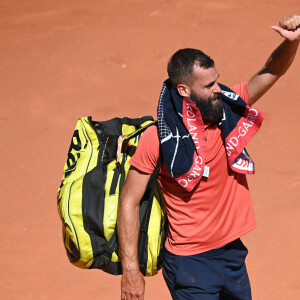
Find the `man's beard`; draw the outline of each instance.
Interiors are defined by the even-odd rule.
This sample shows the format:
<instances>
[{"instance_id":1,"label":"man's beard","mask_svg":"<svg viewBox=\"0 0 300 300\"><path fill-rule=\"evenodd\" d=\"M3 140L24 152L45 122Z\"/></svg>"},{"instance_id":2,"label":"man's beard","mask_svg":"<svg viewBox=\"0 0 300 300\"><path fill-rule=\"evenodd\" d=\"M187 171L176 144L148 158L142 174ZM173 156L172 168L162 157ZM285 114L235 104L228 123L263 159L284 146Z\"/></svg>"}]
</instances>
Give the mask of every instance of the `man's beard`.
<instances>
[{"instance_id":1,"label":"man's beard","mask_svg":"<svg viewBox=\"0 0 300 300\"><path fill-rule=\"evenodd\" d=\"M211 97L207 100L205 100L199 97L192 91L190 97L191 100L196 103L197 108L199 109L204 123L209 123L218 124L221 122L223 115L223 103L219 95L214 95L216 96ZM212 101L216 99L219 99L213 105Z\"/></svg>"}]
</instances>

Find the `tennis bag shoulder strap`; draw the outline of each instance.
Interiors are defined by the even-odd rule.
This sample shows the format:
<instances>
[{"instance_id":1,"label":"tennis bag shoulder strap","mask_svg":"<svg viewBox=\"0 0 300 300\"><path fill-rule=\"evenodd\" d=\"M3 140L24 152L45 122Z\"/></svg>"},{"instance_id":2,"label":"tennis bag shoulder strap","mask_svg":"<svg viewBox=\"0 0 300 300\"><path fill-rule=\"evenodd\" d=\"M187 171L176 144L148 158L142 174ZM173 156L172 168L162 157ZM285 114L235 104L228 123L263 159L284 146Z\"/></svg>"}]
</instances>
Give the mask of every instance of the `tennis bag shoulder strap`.
<instances>
[{"instance_id":1,"label":"tennis bag shoulder strap","mask_svg":"<svg viewBox=\"0 0 300 300\"><path fill-rule=\"evenodd\" d=\"M129 161L135 152L140 138L147 127L157 124L152 117L145 117L133 119L127 118L117 118L102 122L93 121L91 117L85 117L78 120L72 139L64 169L64 174L61 185L57 193L58 205L58 211L62 221L64 243L68 257L71 263L81 268L98 268L111 274L117 275L122 273L118 249L116 226L119 196L130 167ZM162 265L164 254L165 227L166 219L163 199L157 182L157 178L161 164L160 157L156 168L151 177L140 205L140 229L138 245L139 264L142 273L148 276L155 275Z\"/></svg>"}]
</instances>

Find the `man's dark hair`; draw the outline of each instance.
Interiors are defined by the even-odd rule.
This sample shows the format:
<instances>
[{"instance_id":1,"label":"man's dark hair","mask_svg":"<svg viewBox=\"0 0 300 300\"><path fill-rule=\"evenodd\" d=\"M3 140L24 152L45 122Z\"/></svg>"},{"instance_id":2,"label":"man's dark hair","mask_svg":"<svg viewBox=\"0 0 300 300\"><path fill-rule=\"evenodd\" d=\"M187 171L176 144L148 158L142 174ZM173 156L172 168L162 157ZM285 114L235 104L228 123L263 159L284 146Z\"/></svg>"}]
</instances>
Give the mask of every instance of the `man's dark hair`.
<instances>
[{"instance_id":1,"label":"man's dark hair","mask_svg":"<svg viewBox=\"0 0 300 300\"><path fill-rule=\"evenodd\" d=\"M169 60L167 69L170 80L174 88L177 88L178 84L182 84L191 85L193 82L194 76L193 72L194 70L194 66L198 66L202 68L207 69L214 66L214 61L202 51L197 49L185 48L186 49L181 49L174 53L170 60Z\"/></svg>"}]
</instances>

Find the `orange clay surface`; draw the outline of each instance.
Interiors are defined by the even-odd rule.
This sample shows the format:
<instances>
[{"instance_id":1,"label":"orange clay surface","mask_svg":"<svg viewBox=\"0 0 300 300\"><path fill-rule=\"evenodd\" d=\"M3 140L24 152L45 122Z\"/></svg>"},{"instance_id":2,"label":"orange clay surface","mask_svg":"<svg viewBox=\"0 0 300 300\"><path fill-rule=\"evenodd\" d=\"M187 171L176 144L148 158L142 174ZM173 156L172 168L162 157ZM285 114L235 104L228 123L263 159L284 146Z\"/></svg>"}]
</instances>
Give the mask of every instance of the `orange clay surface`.
<instances>
[{"instance_id":1,"label":"orange clay surface","mask_svg":"<svg viewBox=\"0 0 300 300\"><path fill-rule=\"evenodd\" d=\"M0 285L0 299L120 299L120 277L112 276L98 270L80 270L69 263L62 242L61 225L56 206L56 192L63 174L63 167L77 118L90 115L96 120L104 120L117 116L135 117L149 114L156 117L156 107L163 80L167 78L166 65L169 58L179 48L190 47L202 49L214 59L222 83L230 85L247 80L262 66L269 55L283 39L269 27L276 24L283 16L294 13L300 14L300 0L219 0L215 1L181 0L89 0L85 1L1 0L0 5L0 66L1 132L0 248L1 258ZM258 228L242 238L250 251L247 260L254 299L290 300L299 299L300 287L299 277L300 261L299 256L300 234L299 145L300 57L299 52L289 72L254 106L267 114L261 130L249 144L248 149L256 163L256 175L248 176ZM156 277L146 279L146 299L171 299L160 272Z\"/></svg>"}]
</instances>

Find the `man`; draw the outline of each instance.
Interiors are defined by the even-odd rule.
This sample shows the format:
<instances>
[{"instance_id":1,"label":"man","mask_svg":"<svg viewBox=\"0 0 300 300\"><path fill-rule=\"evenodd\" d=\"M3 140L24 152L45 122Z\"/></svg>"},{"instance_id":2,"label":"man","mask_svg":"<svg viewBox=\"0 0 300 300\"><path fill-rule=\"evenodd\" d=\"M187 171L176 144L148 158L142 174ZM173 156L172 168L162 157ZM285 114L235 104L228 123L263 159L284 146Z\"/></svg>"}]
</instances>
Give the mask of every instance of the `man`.
<instances>
[{"instance_id":1,"label":"man","mask_svg":"<svg viewBox=\"0 0 300 300\"><path fill-rule=\"evenodd\" d=\"M165 98L165 89L170 91L170 98L179 97L191 111L186 111L187 115L192 112L194 116L198 116L197 128L189 123L193 119L188 117L184 120L183 112L174 110L174 117L181 116L190 134L185 136L179 135L183 142L192 135L195 155L191 160L185 159L180 151L182 159L176 162L172 150L169 158L168 148L163 143L174 138L174 134L164 137L159 125L159 134L154 126L147 129L140 142L136 153L131 160L132 165L121 195L118 222L118 234L121 251L123 273L121 281L121 299L144 299L145 281L139 270L137 255L137 243L139 228L139 204L159 155L159 146L163 149L163 163L158 180L165 199L169 224L166 246L166 254L163 270L164 277L173 299L251 299L251 291L245 263L247 250L239 238L256 227L245 174L234 168L234 161L230 161L232 145L227 144L222 127L235 113L233 108L229 119L225 112L225 108L235 104L230 98L241 103L248 114L243 131L239 131L239 138L251 130L254 125L260 126L255 118L260 113L250 107L287 71L294 59L300 40L300 16L292 15L282 19L278 26L271 26L285 39L271 55L262 69L247 82L232 87L232 91L220 86L217 81L219 76L213 61L203 52L193 49L183 49L176 52L171 58L168 65L169 80L165 84L160 98ZM205 170L198 178L194 172L191 177L186 171L191 167L186 165L188 160L198 170ZM198 141L190 131L202 127L201 142L205 147L197 147ZM202 166L198 165L201 150L205 160ZM173 117L162 122L173 122ZM170 107L176 106L177 100ZM249 166L250 158L246 158ZM198 110L202 115L196 115ZM162 106L169 104L165 101ZM185 171L180 170L181 166Z\"/></svg>"}]
</instances>

